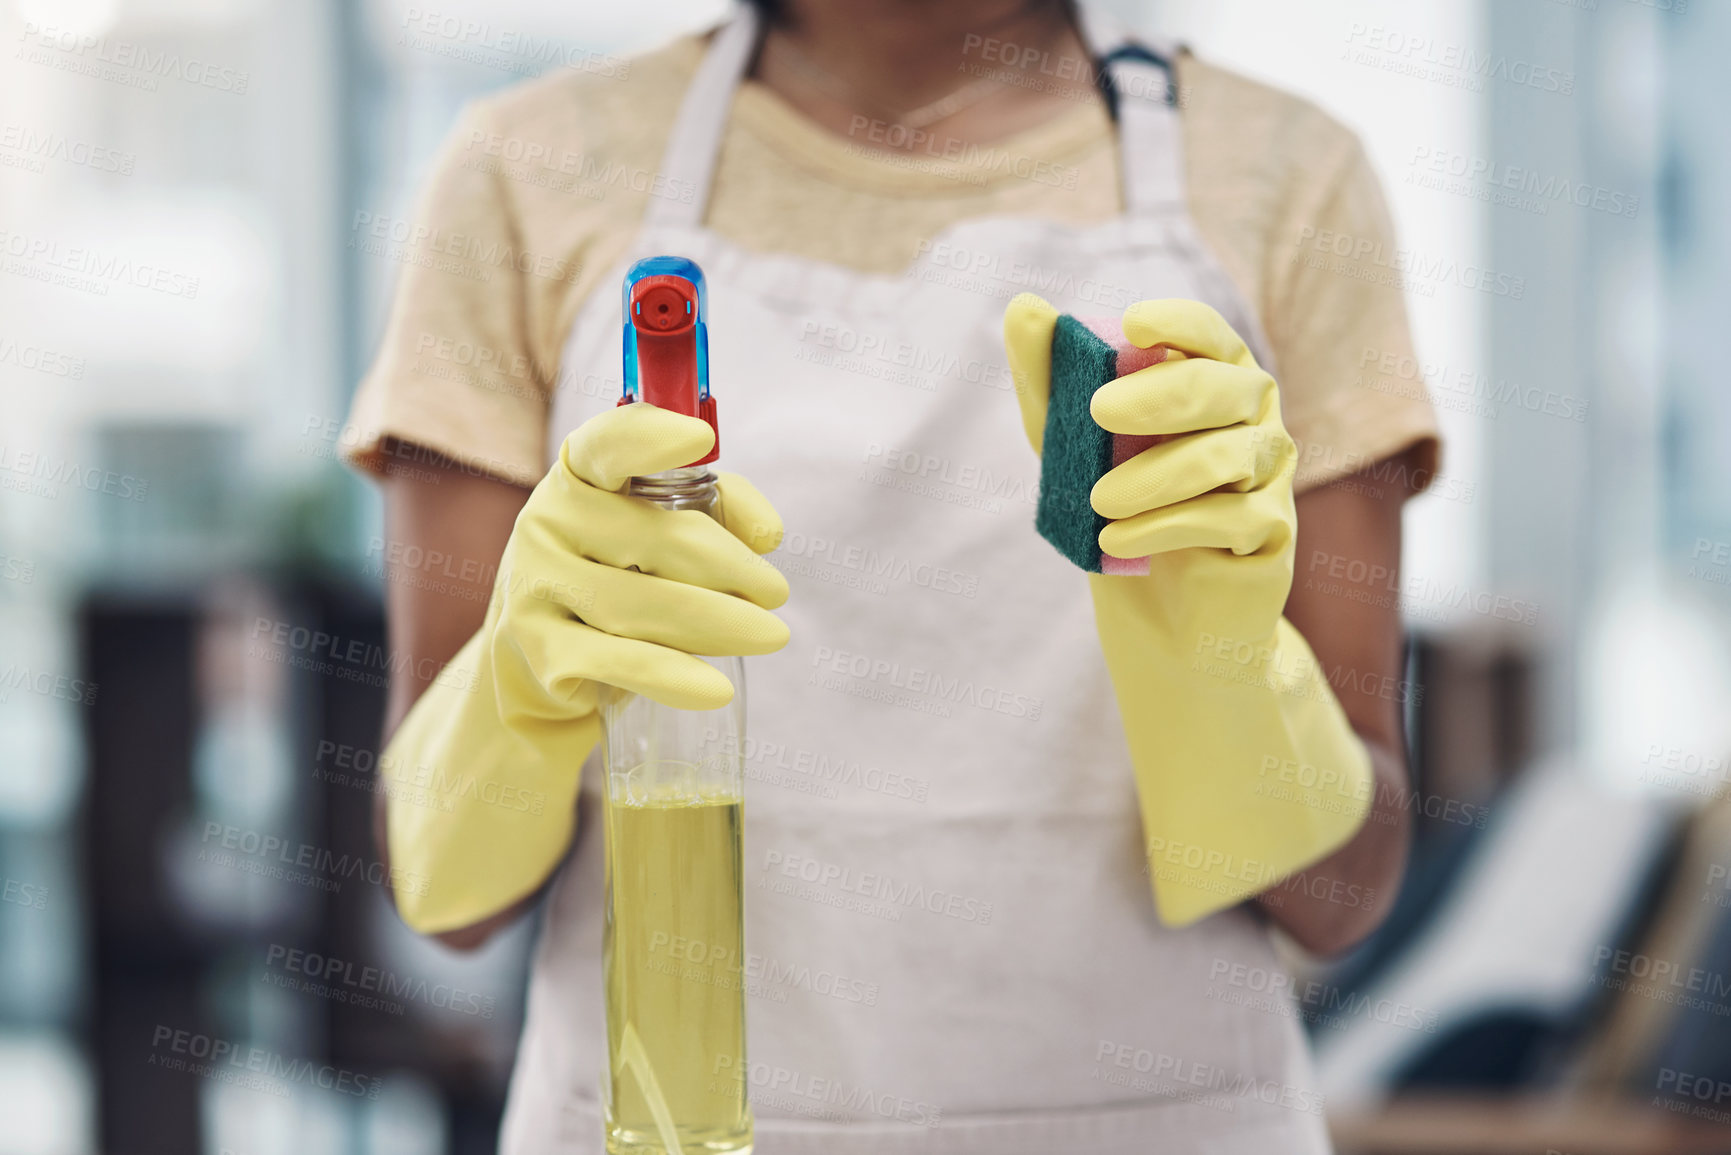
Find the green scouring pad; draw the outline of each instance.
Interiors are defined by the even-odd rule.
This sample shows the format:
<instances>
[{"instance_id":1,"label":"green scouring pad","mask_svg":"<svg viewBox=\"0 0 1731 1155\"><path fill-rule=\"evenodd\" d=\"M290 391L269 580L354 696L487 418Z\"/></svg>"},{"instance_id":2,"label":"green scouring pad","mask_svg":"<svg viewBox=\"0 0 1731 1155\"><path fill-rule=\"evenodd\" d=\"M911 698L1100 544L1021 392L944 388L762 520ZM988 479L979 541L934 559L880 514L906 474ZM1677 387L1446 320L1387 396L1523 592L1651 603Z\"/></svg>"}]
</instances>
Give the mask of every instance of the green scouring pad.
<instances>
[{"instance_id":1,"label":"green scouring pad","mask_svg":"<svg viewBox=\"0 0 1731 1155\"><path fill-rule=\"evenodd\" d=\"M1074 317L1063 314L1057 318L1051 350L1051 386L1044 432L1040 481L1035 523L1037 531L1065 557L1083 570L1100 573L1102 554L1097 537L1107 521L1092 509L1089 495L1095 483L1111 467L1112 435L1097 424L1089 413L1092 394L1117 375L1117 351Z\"/></svg>"},{"instance_id":2,"label":"green scouring pad","mask_svg":"<svg viewBox=\"0 0 1731 1155\"><path fill-rule=\"evenodd\" d=\"M1108 470L1156 442L1154 437L1112 435L1091 417L1090 404L1095 391L1112 379L1163 360L1165 348L1139 349L1123 338L1116 318L1080 319L1066 314L1057 317L1051 352L1050 391L1043 441L1040 487L1035 520L1036 530L1070 561L1090 573L1147 574L1148 558L1122 559L1103 554L1097 538L1108 520L1094 511L1090 501L1092 487Z\"/></svg>"}]
</instances>

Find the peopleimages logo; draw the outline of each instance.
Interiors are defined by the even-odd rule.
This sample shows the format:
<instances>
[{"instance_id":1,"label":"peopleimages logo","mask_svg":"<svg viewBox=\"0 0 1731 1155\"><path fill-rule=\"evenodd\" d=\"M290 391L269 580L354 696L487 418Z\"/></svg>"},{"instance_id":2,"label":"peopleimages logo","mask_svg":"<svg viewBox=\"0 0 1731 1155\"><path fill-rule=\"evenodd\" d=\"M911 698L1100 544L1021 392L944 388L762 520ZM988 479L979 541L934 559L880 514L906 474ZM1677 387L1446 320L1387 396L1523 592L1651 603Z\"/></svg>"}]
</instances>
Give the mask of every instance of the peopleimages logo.
<instances>
[{"instance_id":1,"label":"peopleimages logo","mask_svg":"<svg viewBox=\"0 0 1731 1155\"><path fill-rule=\"evenodd\" d=\"M1328 269L1350 277L1396 287L1418 287L1414 282L1450 283L1469 290L1517 300L1524 298L1526 278L1414 249L1388 248L1381 240L1307 225L1300 227L1294 260L1312 267ZM1338 262L1331 267L1328 260L1331 256Z\"/></svg>"},{"instance_id":2,"label":"peopleimages logo","mask_svg":"<svg viewBox=\"0 0 1731 1155\"><path fill-rule=\"evenodd\" d=\"M860 761L839 752L828 752L790 746L784 741L773 741L754 735L743 738L742 751L748 776L782 785L790 784L772 772L782 771L828 789L816 791L826 797L836 797L835 787L843 786L923 803L927 801L929 784L927 780ZM717 728L708 728L704 735L706 741L715 742L722 735Z\"/></svg>"},{"instance_id":3,"label":"peopleimages logo","mask_svg":"<svg viewBox=\"0 0 1731 1155\"><path fill-rule=\"evenodd\" d=\"M46 909L48 902L48 891L42 886L7 877L0 889L0 902L38 910Z\"/></svg>"},{"instance_id":4,"label":"peopleimages logo","mask_svg":"<svg viewBox=\"0 0 1731 1155\"><path fill-rule=\"evenodd\" d=\"M1105 309L1123 309L1141 298L1132 288L1077 275L1070 269L1057 269L1006 258L992 251L923 238L916 244L915 263L907 270L908 277L1008 299L1025 290Z\"/></svg>"},{"instance_id":5,"label":"peopleimages logo","mask_svg":"<svg viewBox=\"0 0 1731 1155\"><path fill-rule=\"evenodd\" d=\"M358 878L377 886L389 885L395 891L425 895L431 881L418 873L346 853L338 854L326 848L270 833L248 829L209 820L204 825L200 860L224 866L242 866L247 872L303 884L318 884L321 890L338 891L345 880Z\"/></svg>"},{"instance_id":6,"label":"peopleimages logo","mask_svg":"<svg viewBox=\"0 0 1731 1155\"><path fill-rule=\"evenodd\" d=\"M846 1119L865 1114L916 1126L934 1127L940 1123L942 1112L939 1106L887 1092L877 1091L838 1079L821 1077L761 1062L743 1062L730 1055L720 1055L716 1059L711 1073L715 1080L711 1087L747 1082L754 1090L753 1099L780 1099L799 1114L808 1117ZM833 1111L821 1111L821 1107L837 1108Z\"/></svg>"},{"instance_id":7,"label":"peopleimages logo","mask_svg":"<svg viewBox=\"0 0 1731 1155\"><path fill-rule=\"evenodd\" d=\"M930 913L984 925L990 923L995 908L992 902L874 872L857 872L851 868L802 855L772 849L766 852L763 870L818 887L861 896L896 907L923 909Z\"/></svg>"},{"instance_id":8,"label":"peopleimages logo","mask_svg":"<svg viewBox=\"0 0 1731 1155\"><path fill-rule=\"evenodd\" d=\"M382 1082L377 1078L307 1059L293 1059L268 1049L157 1023L153 1032L149 1065L196 1074L225 1081L243 1081L256 1076L258 1089L285 1095L290 1084L304 1084L356 1097L377 1099L382 1091Z\"/></svg>"},{"instance_id":9,"label":"peopleimages logo","mask_svg":"<svg viewBox=\"0 0 1731 1155\"><path fill-rule=\"evenodd\" d=\"M1378 379L1367 380L1362 374L1358 383L1381 392L1397 392L1389 386L1390 382L1411 386L1405 393L1415 396L1429 387L1431 398L1443 406L1459 410L1463 406L1451 403L1456 399L1486 403L1479 411L1483 416L1494 417L1504 408L1515 408L1579 423L1585 421L1590 403L1587 399L1517 382L1464 367L1453 368L1441 361L1421 361L1407 352L1366 346L1358 359L1361 370L1370 370Z\"/></svg>"},{"instance_id":10,"label":"peopleimages logo","mask_svg":"<svg viewBox=\"0 0 1731 1155\"><path fill-rule=\"evenodd\" d=\"M843 975L831 970L783 962L773 957L747 952L742 958L735 948L656 930L651 937L650 950L685 966L663 970L693 981L726 986L731 982L728 972L737 969L744 979L761 981L771 987L798 989L813 994L870 1007L877 1005L880 985Z\"/></svg>"},{"instance_id":11,"label":"peopleimages logo","mask_svg":"<svg viewBox=\"0 0 1731 1155\"><path fill-rule=\"evenodd\" d=\"M21 52L16 57L74 72L120 82L149 91L156 90L161 79L175 79L191 85L239 95L247 92L250 77L247 72L186 57L171 51L121 39L94 36L54 26L25 21L18 37L26 46L61 52L64 56L58 61L39 53L27 57Z\"/></svg>"},{"instance_id":12,"label":"peopleimages logo","mask_svg":"<svg viewBox=\"0 0 1731 1155\"><path fill-rule=\"evenodd\" d=\"M1382 998L1373 1000L1368 994L1350 991L1322 980L1297 978L1283 968L1260 967L1216 956L1210 967L1208 998L1234 1005L1244 1005L1276 1015L1297 1015L1310 1025L1339 1027L1356 1020L1366 1020L1390 1026L1435 1035L1440 1015L1408 1003Z\"/></svg>"},{"instance_id":13,"label":"peopleimages logo","mask_svg":"<svg viewBox=\"0 0 1731 1155\"><path fill-rule=\"evenodd\" d=\"M126 500L144 501L149 491L149 481L129 474L122 474L96 466L86 466L70 458L57 458L51 452L17 448L0 442L0 489L53 499L58 496L63 486Z\"/></svg>"},{"instance_id":14,"label":"peopleimages logo","mask_svg":"<svg viewBox=\"0 0 1731 1155\"><path fill-rule=\"evenodd\" d=\"M280 620L257 616L249 633L249 655L365 684L384 685L386 677L412 677L471 692L476 688L478 675L428 657L417 658L371 641L342 636Z\"/></svg>"},{"instance_id":15,"label":"peopleimages logo","mask_svg":"<svg viewBox=\"0 0 1731 1155\"><path fill-rule=\"evenodd\" d=\"M932 378L947 378L1008 392L1013 390L1014 384L1007 363L999 360L962 359L953 350L906 341L893 332L854 329L848 325L810 319L802 323L800 337L801 344L828 353L844 355L828 360L812 355L801 356L796 359L825 363L875 376L862 368L875 362L909 372L910 382Z\"/></svg>"},{"instance_id":16,"label":"peopleimages logo","mask_svg":"<svg viewBox=\"0 0 1731 1155\"><path fill-rule=\"evenodd\" d=\"M137 161L134 155L52 131L42 131L17 123L0 124L0 155L0 164L8 164L4 156L14 156L25 162L32 171L43 171L46 162L52 160L74 167L80 167L125 176L131 174Z\"/></svg>"},{"instance_id":17,"label":"peopleimages logo","mask_svg":"<svg viewBox=\"0 0 1731 1155\"><path fill-rule=\"evenodd\" d=\"M423 978L401 975L387 969L368 965L357 966L351 961L273 943L267 948L266 965L306 981L296 988L359 1006L375 1005L393 1013L402 1014L402 1003L386 1000L399 1000L486 1019L494 1018L496 998L444 983L430 983Z\"/></svg>"},{"instance_id":18,"label":"peopleimages logo","mask_svg":"<svg viewBox=\"0 0 1731 1155\"><path fill-rule=\"evenodd\" d=\"M884 583L891 582L972 598L977 594L979 582L978 574L957 571L940 564L915 560L887 551L790 530L786 535L781 547L771 559L771 564L790 559L804 559ZM884 592L880 587L872 592Z\"/></svg>"},{"instance_id":19,"label":"peopleimages logo","mask_svg":"<svg viewBox=\"0 0 1731 1155\"><path fill-rule=\"evenodd\" d=\"M1440 191L1457 192L1545 215L1551 203L1564 203L1625 218L1635 218L1641 201L1638 196L1588 182L1477 156L1422 145L1415 148L1410 161L1411 175L1408 182Z\"/></svg>"},{"instance_id":20,"label":"peopleimages logo","mask_svg":"<svg viewBox=\"0 0 1731 1155\"><path fill-rule=\"evenodd\" d=\"M850 679L886 693L884 700L898 705L904 701L894 691L932 699L943 705L962 704L988 712L1037 721L1043 710L1043 698L1026 695L961 676L948 674L923 667L836 649L828 646L817 646L813 653L809 683L834 688L826 676Z\"/></svg>"},{"instance_id":21,"label":"peopleimages logo","mask_svg":"<svg viewBox=\"0 0 1731 1155\"><path fill-rule=\"evenodd\" d=\"M84 378L86 366L85 358L31 343L22 343L16 339L0 336L0 366L8 365L53 376L77 379Z\"/></svg>"},{"instance_id":22,"label":"peopleimages logo","mask_svg":"<svg viewBox=\"0 0 1731 1155\"><path fill-rule=\"evenodd\" d=\"M1642 953L1599 946L1594 955L1595 980L1601 985L1617 990L1630 986L1630 981L1676 1005L1711 1010L1719 1016L1731 1011L1731 975L1698 967L1686 967L1675 961Z\"/></svg>"},{"instance_id":23,"label":"peopleimages logo","mask_svg":"<svg viewBox=\"0 0 1731 1155\"><path fill-rule=\"evenodd\" d=\"M64 282L69 287L106 296L109 285L121 284L191 300L199 297L200 279L187 273L88 245L63 245L58 239L0 229L0 255L23 262L15 268L8 266L7 271L27 275L32 269L38 274L34 279L51 281L56 277L72 279Z\"/></svg>"},{"instance_id":24,"label":"peopleimages logo","mask_svg":"<svg viewBox=\"0 0 1731 1155\"><path fill-rule=\"evenodd\" d=\"M982 178L1012 176L1038 184L1069 189L1077 188L1080 170L1075 166L1056 164L1049 160L1027 154L1011 152L958 137L942 136L929 130L855 114L851 119L847 135L853 138L862 138L874 145L900 151L896 158L904 162L910 160L907 153L942 162L962 164L976 170L970 183L982 183Z\"/></svg>"},{"instance_id":25,"label":"peopleimages logo","mask_svg":"<svg viewBox=\"0 0 1731 1155\"><path fill-rule=\"evenodd\" d=\"M546 142L474 129L465 148L472 153L478 152L482 158L464 162L464 167L546 187L567 188L589 185L599 188L614 187L686 204L696 199L696 184L667 176L661 172L586 153L556 148Z\"/></svg>"},{"instance_id":26,"label":"peopleimages logo","mask_svg":"<svg viewBox=\"0 0 1731 1155\"><path fill-rule=\"evenodd\" d=\"M44 670L34 670L27 666L13 662L0 669L0 704L7 702L13 692L21 690L50 698L75 704L92 705L96 700L99 684L75 677Z\"/></svg>"},{"instance_id":27,"label":"peopleimages logo","mask_svg":"<svg viewBox=\"0 0 1731 1155\"><path fill-rule=\"evenodd\" d=\"M446 271L473 274L469 279L489 281L488 269L518 273L558 282L573 283L581 272L580 263L565 256L536 253L507 242L453 231L406 218L356 209L352 217L348 247L361 249L370 255L389 256L424 258L450 258L427 266Z\"/></svg>"},{"instance_id":28,"label":"peopleimages logo","mask_svg":"<svg viewBox=\"0 0 1731 1155\"><path fill-rule=\"evenodd\" d=\"M548 35L506 27L439 10L408 6L402 15L397 43L474 64L499 68L518 75L536 76L553 67L582 72L608 79L623 80L629 76L631 61L566 43Z\"/></svg>"},{"instance_id":29,"label":"peopleimages logo","mask_svg":"<svg viewBox=\"0 0 1731 1155\"><path fill-rule=\"evenodd\" d=\"M1731 1082L1693 1074L1666 1067L1661 1069L1656 1084L1657 1091L1670 1093L1678 1097L1717 1104L1722 1104L1731 1099Z\"/></svg>"},{"instance_id":30,"label":"peopleimages logo","mask_svg":"<svg viewBox=\"0 0 1731 1155\"><path fill-rule=\"evenodd\" d=\"M1483 52L1473 47L1376 25L1355 22L1348 27L1346 59L1425 79L1441 81L1472 91L1481 91L1483 80L1494 80L1562 95L1574 94L1575 72L1497 53Z\"/></svg>"},{"instance_id":31,"label":"peopleimages logo","mask_svg":"<svg viewBox=\"0 0 1731 1155\"><path fill-rule=\"evenodd\" d=\"M1095 1058L1098 1068L1116 1068L1121 1072L1132 1072L1149 1077L1145 1083L1134 1084L1136 1089L1170 1095L1187 1088L1194 1088L1219 1095L1219 1101L1207 1104L1231 1110L1236 1101L1246 1099L1306 1114L1323 1115L1325 1106L1324 1096L1312 1090L1272 1080L1264 1080L1230 1071L1218 1066L1111 1040L1100 1040Z\"/></svg>"}]
</instances>

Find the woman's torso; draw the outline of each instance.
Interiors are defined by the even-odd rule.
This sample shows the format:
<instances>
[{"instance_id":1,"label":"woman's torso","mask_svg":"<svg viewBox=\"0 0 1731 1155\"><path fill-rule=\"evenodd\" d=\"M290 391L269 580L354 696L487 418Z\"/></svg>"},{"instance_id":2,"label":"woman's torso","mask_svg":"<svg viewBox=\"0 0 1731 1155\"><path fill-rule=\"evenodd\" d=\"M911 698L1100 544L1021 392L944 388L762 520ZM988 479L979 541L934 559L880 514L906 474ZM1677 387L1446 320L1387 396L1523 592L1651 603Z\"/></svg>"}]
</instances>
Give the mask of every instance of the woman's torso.
<instances>
[{"instance_id":1,"label":"woman's torso","mask_svg":"<svg viewBox=\"0 0 1731 1155\"><path fill-rule=\"evenodd\" d=\"M746 832L748 1073L762 1151L1146 1150L1155 1138L1177 1151L1326 1150L1299 1029L1282 1007L1243 1006L1225 976L1278 968L1264 927L1241 909L1178 932L1159 925L1150 899L1131 769L1083 578L1031 530L1039 464L1025 443L997 332L1003 304L1018 289L1038 289L1064 309L1111 314L1141 296L1192 296L1211 301L1250 334L1258 328L1170 189L1129 217L1092 226L1000 217L958 223L932 236L903 275L864 274L821 261L752 251L662 205L625 257L669 251L696 258L710 280L712 381L721 406L723 466L748 475L782 511L788 537L773 561L789 578L789 648L749 662ZM513 1152L600 1150L597 1092L605 1038L601 996L601 855L594 762L586 771L578 842L547 903L503 1149ZM549 442L616 400L619 377L616 307L606 291L586 302L563 354ZM1177 185L1176 162L1150 179Z\"/></svg>"}]
</instances>

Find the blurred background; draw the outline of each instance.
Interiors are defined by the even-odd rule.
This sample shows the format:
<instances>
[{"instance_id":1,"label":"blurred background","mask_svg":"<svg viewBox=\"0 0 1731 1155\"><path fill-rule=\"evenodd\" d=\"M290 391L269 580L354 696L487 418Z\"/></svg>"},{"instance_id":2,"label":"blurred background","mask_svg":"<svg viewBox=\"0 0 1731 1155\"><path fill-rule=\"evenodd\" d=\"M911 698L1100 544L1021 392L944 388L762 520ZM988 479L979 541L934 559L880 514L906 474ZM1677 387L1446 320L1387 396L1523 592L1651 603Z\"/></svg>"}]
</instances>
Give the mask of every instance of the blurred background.
<instances>
[{"instance_id":1,"label":"blurred background","mask_svg":"<svg viewBox=\"0 0 1731 1155\"><path fill-rule=\"evenodd\" d=\"M435 149L465 100L562 65L538 43L625 56L716 19L722 4L441 0L437 16L489 25L482 44L398 0L0 0L0 967L0 1152L438 1153L491 1151L518 1028L531 925L459 957L404 932L381 896L368 825L384 680L379 499L338 463L348 401L380 334L397 267L356 247L356 214L406 214ZM1301 963L1297 993L1342 1151L1731 1151L1731 811L1722 800L1731 760L1731 397L1720 366L1731 303L1731 5L1718 0L1118 0L1107 5L1134 26L1187 40L1201 55L1308 96L1361 134L1385 184L1410 266L1408 308L1447 439L1443 480L1409 507L1399 599L1411 633L1408 708L1418 843L1394 916L1373 941L1327 970ZM1473 264L1521 291L1491 295L1424 271L1443 260ZM1561 199L1509 193L1510 166L1575 190ZM1249 999L1276 979L1231 979Z\"/></svg>"}]
</instances>

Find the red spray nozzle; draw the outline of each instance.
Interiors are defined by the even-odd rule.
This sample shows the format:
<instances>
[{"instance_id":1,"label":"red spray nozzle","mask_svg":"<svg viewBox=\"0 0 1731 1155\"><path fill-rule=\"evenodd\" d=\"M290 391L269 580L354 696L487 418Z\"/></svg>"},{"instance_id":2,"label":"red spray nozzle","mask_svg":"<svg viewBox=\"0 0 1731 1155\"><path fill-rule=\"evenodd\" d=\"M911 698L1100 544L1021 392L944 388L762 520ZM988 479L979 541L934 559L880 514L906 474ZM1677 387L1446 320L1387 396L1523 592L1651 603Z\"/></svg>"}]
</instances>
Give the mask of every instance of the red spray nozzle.
<instances>
[{"instance_id":1,"label":"red spray nozzle","mask_svg":"<svg viewBox=\"0 0 1731 1155\"><path fill-rule=\"evenodd\" d=\"M662 408L705 419L717 432L717 445L693 466L714 461L719 454L719 433L713 401L700 386L698 334L700 303L697 287L683 276L665 274L645 277L631 284L627 304L629 322L635 334L638 385L641 399Z\"/></svg>"},{"instance_id":2,"label":"red spray nozzle","mask_svg":"<svg viewBox=\"0 0 1731 1155\"><path fill-rule=\"evenodd\" d=\"M696 325L696 288L683 278L663 275L647 278L637 283L632 290L633 323L640 333L670 334Z\"/></svg>"}]
</instances>

